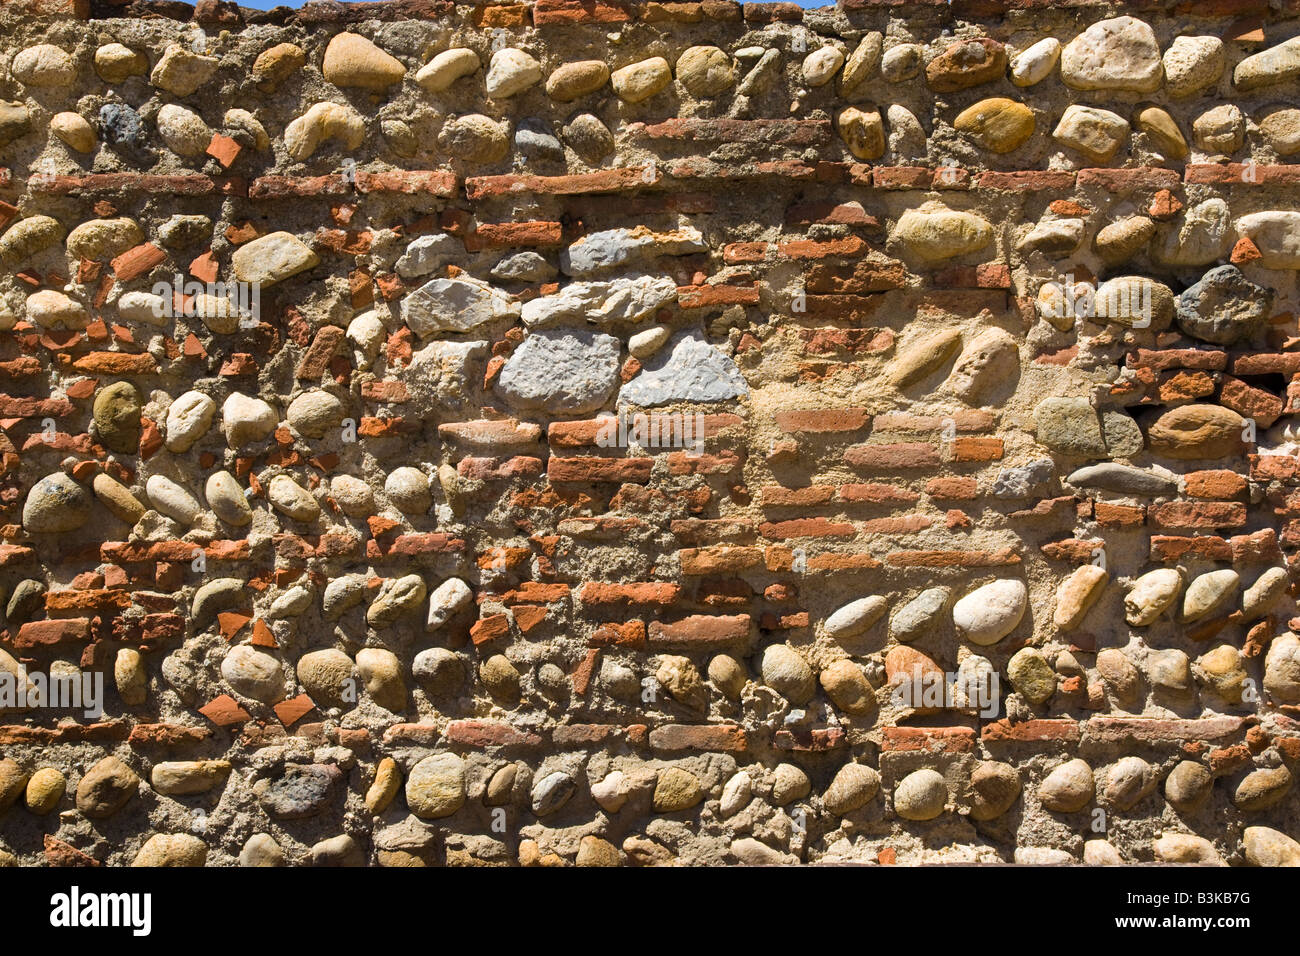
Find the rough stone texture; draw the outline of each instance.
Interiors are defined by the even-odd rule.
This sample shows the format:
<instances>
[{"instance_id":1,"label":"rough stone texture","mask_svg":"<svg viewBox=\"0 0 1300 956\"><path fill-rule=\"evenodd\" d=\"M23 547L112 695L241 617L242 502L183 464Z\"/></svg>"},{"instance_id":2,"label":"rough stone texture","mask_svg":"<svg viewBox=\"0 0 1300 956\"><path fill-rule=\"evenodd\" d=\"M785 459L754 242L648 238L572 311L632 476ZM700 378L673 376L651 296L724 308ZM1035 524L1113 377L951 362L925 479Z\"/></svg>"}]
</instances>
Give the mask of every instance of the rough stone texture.
<instances>
[{"instance_id":1,"label":"rough stone texture","mask_svg":"<svg viewBox=\"0 0 1300 956\"><path fill-rule=\"evenodd\" d=\"M0 7L0 672L105 678L102 717L31 698L0 713L0 861L163 865L590 865L1034 862L1294 864L1300 644L1292 568L1300 541L1297 174L1300 23L1292 3L1253 4L1246 22L1226 4L956 3L855 2L813 12L724 4L562 4L433 7L386 1L258 15L200 3L204 50L191 49L187 6L141 2Z\"/></svg>"}]
</instances>

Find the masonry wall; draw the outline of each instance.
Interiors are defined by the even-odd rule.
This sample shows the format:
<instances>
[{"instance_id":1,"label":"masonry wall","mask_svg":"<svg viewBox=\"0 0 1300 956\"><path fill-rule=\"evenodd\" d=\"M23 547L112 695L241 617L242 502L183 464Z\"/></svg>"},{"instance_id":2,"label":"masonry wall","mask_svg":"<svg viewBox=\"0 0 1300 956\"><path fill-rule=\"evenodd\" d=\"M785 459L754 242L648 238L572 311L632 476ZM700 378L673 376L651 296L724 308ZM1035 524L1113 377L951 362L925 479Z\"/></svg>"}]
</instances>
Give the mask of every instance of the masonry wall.
<instances>
[{"instance_id":1,"label":"masonry wall","mask_svg":"<svg viewBox=\"0 0 1300 956\"><path fill-rule=\"evenodd\" d=\"M1293 771L1300 754L1300 620L1295 610L1297 322L1300 4L1209 2L858 2L811 12L778 2L315 3L263 14L224 3L42 1L0 5L0 608L0 674L10 689L60 676L104 690L102 715L36 697L0 699L0 861L29 865L391 865L1036 862L1300 863Z\"/></svg>"}]
</instances>

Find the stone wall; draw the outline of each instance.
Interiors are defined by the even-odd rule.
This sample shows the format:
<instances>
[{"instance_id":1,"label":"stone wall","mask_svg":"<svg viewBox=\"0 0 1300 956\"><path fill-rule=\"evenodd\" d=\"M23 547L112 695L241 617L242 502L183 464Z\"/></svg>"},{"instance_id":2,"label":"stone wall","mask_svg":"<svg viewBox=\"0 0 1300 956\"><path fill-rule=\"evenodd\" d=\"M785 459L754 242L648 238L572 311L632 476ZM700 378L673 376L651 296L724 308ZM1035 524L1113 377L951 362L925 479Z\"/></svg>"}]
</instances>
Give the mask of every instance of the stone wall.
<instances>
[{"instance_id":1,"label":"stone wall","mask_svg":"<svg viewBox=\"0 0 1300 956\"><path fill-rule=\"evenodd\" d=\"M1300 540L1298 336L1300 2L859 2L813 11L777 4L557 0L472 6L425 0L243 10L229 3L34 1L0 6L0 578L4 685L103 686L102 713L53 694L0 701L0 859L25 864L676 864L786 862L1300 862L1294 767L1300 756L1300 644L1292 558Z\"/></svg>"}]
</instances>

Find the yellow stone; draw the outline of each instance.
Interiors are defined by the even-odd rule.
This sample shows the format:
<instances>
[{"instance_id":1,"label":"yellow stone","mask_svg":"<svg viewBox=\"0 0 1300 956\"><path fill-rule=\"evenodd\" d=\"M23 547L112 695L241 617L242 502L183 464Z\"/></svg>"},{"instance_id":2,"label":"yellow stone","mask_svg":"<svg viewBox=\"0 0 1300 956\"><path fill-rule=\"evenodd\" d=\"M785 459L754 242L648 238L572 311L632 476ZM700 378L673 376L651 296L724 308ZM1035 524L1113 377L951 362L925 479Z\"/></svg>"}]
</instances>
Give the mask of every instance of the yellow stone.
<instances>
[{"instance_id":1,"label":"yellow stone","mask_svg":"<svg viewBox=\"0 0 1300 956\"><path fill-rule=\"evenodd\" d=\"M981 147L995 153L1008 153L1022 145L1033 133L1036 125L1033 112L1022 103L1003 97L995 97L979 101L961 112L954 121L954 126L958 131L969 134Z\"/></svg>"}]
</instances>

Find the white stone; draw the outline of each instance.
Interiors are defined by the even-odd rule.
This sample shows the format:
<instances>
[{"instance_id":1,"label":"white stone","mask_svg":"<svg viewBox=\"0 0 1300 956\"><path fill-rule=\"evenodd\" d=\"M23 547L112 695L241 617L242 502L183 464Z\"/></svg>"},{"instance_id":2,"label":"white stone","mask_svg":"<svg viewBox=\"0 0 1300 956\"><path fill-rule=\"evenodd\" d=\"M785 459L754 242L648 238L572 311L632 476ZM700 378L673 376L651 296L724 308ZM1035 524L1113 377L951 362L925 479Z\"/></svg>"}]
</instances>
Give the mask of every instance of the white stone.
<instances>
[{"instance_id":1,"label":"white stone","mask_svg":"<svg viewBox=\"0 0 1300 956\"><path fill-rule=\"evenodd\" d=\"M290 122L285 128L283 138L286 152L292 160L302 161L308 158L326 141L334 141L343 149L349 151L356 150L364 140L366 127L364 118L351 107L331 102L315 103L307 112Z\"/></svg>"},{"instance_id":2,"label":"white stone","mask_svg":"<svg viewBox=\"0 0 1300 956\"><path fill-rule=\"evenodd\" d=\"M657 325L636 333L631 336L628 341L628 350L631 355L639 359L644 359L653 356L667 341L671 334L671 328L665 325Z\"/></svg>"},{"instance_id":3,"label":"white stone","mask_svg":"<svg viewBox=\"0 0 1300 956\"><path fill-rule=\"evenodd\" d=\"M473 591L462 579L454 577L443 582L431 593L425 631L432 633L439 629L455 614L471 605L473 601Z\"/></svg>"},{"instance_id":4,"label":"white stone","mask_svg":"<svg viewBox=\"0 0 1300 956\"><path fill-rule=\"evenodd\" d=\"M1028 592L1025 583L1017 579L1000 579L979 588L957 601L953 608L953 620L959 637L978 645L986 646L994 644L1012 632L1021 621L1027 605Z\"/></svg>"},{"instance_id":5,"label":"white stone","mask_svg":"<svg viewBox=\"0 0 1300 956\"><path fill-rule=\"evenodd\" d=\"M283 698L285 689L284 676L280 662L274 657L250 645L242 644L230 649L222 661L220 669L223 679L240 695L265 703L275 703Z\"/></svg>"},{"instance_id":6,"label":"white stone","mask_svg":"<svg viewBox=\"0 0 1300 956\"><path fill-rule=\"evenodd\" d=\"M162 297L148 292L138 291L131 291L122 294L117 301L118 315L127 321L142 322L159 327L165 327L169 321L168 311L169 305Z\"/></svg>"},{"instance_id":7,"label":"white stone","mask_svg":"<svg viewBox=\"0 0 1300 956\"><path fill-rule=\"evenodd\" d=\"M385 481L384 490L389 502L405 514L421 515L427 512L432 505L432 496L429 480L423 471L413 466L400 466L388 474Z\"/></svg>"},{"instance_id":8,"label":"white stone","mask_svg":"<svg viewBox=\"0 0 1300 956\"><path fill-rule=\"evenodd\" d=\"M522 321L530 327L543 327L564 320L582 319L599 324L640 321L660 308L675 302L677 298L677 284L670 276L644 276L620 277L607 282L574 282L565 286L556 294L537 297L523 304L521 314Z\"/></svg>"},{"instance_id":9,"label":"white stone","mask_svg":"<svg viewBox=\"0 0 1300 956\"><path fill-rule=\"evenodd\" d=\"M312 389L300 394L291 401L286 411L286 418L290 425L301 435L311 438L322 438L331 430L338 427L347 413L347 408L338 397L321 389Z\"/></svg>"},{"instance_id":10,"label":"white stone","mask_svg":"<svg viewBox=\"0 0 1300 956\"><path fill-rule=\"evenodd\" d=\"M1176 569L1162 568L1144 574L1137 579L1125 597L1126 619L1129 624L1135 626L1147 626L1156 621L1177 599L1183 584L1182 574Z\"/></svg>"},{"instance_id":11,"label":"white stone","mask_svg":"<svg viewBox=\"0 0 1300 956\"><path fill-rule=\"evenodd\" d=\"M239 247L232 256L231 263L236 279L259 286L268 287L316 266L320 261L318 256L304 243L291 233L281 231L271 233L253 240Z\"/></svg>"},{"instance_id":12,"label":"white stone","mask_svg":"<svg viewBox=\"0 0 1300 956\"><path fill-rule=\"evenodd\" d=\"M169 149L179 155L190 158L204 156L212 137L212 131L196 113L184 107L174 104L166 104L159 110L156 121L160 136Z\"/></svg>"},{"instance_id":13,"label":"white stone","mask_svg":"<svg viewBox=\"0 0 1300 956\"><path fill-rule=\"evenodd\" d=\"M1053 37L1048 37L1038 41L1013 58L1010 65L1010 74L1012 82L1019 87L1030 87L1047 78L1055 67L1060 56L1062 48L1060 41Z\"/></svg>"},{"instance_id":14,"label":"white stone","mask_svg":"<svg viewBox=\"0 0 1300 956\"><path fill-rule=\"evenodd\" d=\"M435 56L415 74L415 80L426 92L435 93L444 91L457 80L475 73L482 66L478 56L473 50L466 48L455 48L441 52Z\"/></svg>"},{"instance_id":15,"label":"white stone","mask_svg":"<svg viewBox=\"0 0 1300 956\"><path fill-rule=\"evenodd\" d=\"M229 524L239 527L248 525L252 520L252 512L242 487L230 472L222 470L210 475L205 484L205 498L209 506L219 519Z\"/></svg>"},{"instance_id":16,"label":"white stone","mask_svg":"<svg viewBox=\"0 0 1300 956\"><path fill-rule=\"evenodd\" d=\"M538 61L524 51L512 48L504 48L493 54L486 79L486 92L489 97L495 99L506 98L517 94L539 82L542 77L542 70Z\"/></svg>"},{"instance_id":17,"label":"white stone","mask_svg":"<svg viewBox=\"0 0 1300 956\"><path fill-rule=\"evenodd\" d=\"M826 635L833 639L840 640L858 635L865 631L883 616L888 604L884 597L873 595L850 602L837 610L826 619L823 626Z\"/></svg>"},{"instance_id":18,"label":"white stone","mask_svg":"<svg viewBox=\"0 0 1300 956\"><path fill-rule=\"evenodd\" d=\"M55 329L80 330L85 328L90 320L90 315L83 304L63 293L50 289L44 289L30 295L26 300L25 305L26 318L35 325L43 329Z\"/></svg>"},{"instance_id":19,"label":"white stone","mask_svg":"<svg viewBox=\"0 0 1300 956\"><path fill-rule=\"evenodd\" d=\"M1224 72L1226 65L1226 50L1224 42L1217 36L1188 36L1176 36L1162 58L1165 76L1165 90L1169 96L1177 98L1190 96L1216 83Z\"/></svg>"},{"instance_id":20,"label":"white stone","mask_svg":"<svg viewBox=\"0 0 1300 956\"><path fill-rule=\"evenodd\" d=\"M288 476L282 474L273 478L267 487L267 498L276 509L295 520L307 522L314 521L320 514L320 507L312 495Z\"/></svg>"},{"instance_id":21,"label":"white stone","mask_svg":"<svg viewBox=\"0 0 1300 956\"><path fill-rule=\"evenodd\" d=\"M203 510L197 499L179 484L165 476L154 474L147 479L145 490L150 502L156 511L186 526L193 525Z\"/></svg>"},{"instance_id":22,"label":"white stone","mask_svg":"<svg viewBox=\"0 0 1300 956\"><path fill-rule=\"evenodd\" d=\"M348 517L363 519L374 513L374 501L372 489L366 482L357 477L349 475L337 475L330 480L330 495Z\"/></svg>"},{"instance_id":23,"label":"white stone","mask_svg":"<svg viewBox=\"0 0 1300 956\"><path fill-rule=\"evenodd\" d=\"M1300 269L1300 212L1288 211L1266 211L1244 215L1237 218L1236 229L1238 236L1251 239L1262 255L1256 265L1272 269Z\"/></svg>"},{"instance_id":24,"label":"white stone","mask_svg":"<svg viewBox=\"0 0 1300 956\"><path fill-rule=\"evenodd\" d=\"M479 279L467 275L454 278L437 278L421 286L402 300L402 318L411 329L423 339L445 331L464 332L490 321L519 315L520 305L502 291Z\"/></svg>"},{"instance_id":25,"label":"white stone","mask_svg":"<svg viewBox=\"0 0 1300 956\"><path fill-rule=\"evenodd\" d=\"M804 60L802 67L803 80L810 86L814 88L822 86L831 81L844 63L845 59L844 53L838 48L834 46L824 46L809 54Z\"/></svg>"},{"instance_id":26,"label":"white stone","mask_svg":"<svg viewBox=\"0 0 1300 956\"><path fill-rule=\"evenodd\" d=\"M1162 83L1163 71L1159 46L1152 28L1144 22L1128 16L1097 21L1065 45L1061 53L1061 78L1066 85L1079 90L1121 90L1150 93L1158 89Z\"/></svg>"},{"instance_id":27,"label":"white stone","mask_svg":"<svg viewBox=\"0 0 1300 956\"><path fill-rule=\"evenodd\" d=\"M263 440L275 430L279 423L279 417L273 408L265 401L236 392L228 396L222 406L222 426L229 447L237 451L247 444Z\"/></svg>"}]
</instances>

